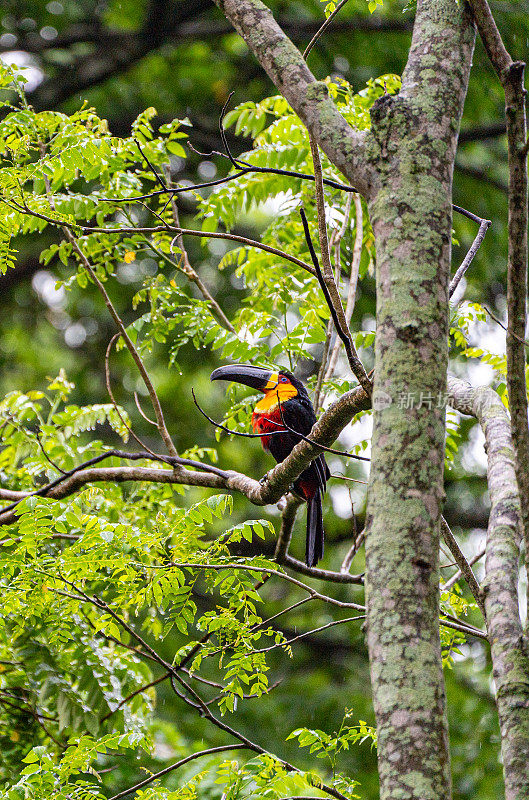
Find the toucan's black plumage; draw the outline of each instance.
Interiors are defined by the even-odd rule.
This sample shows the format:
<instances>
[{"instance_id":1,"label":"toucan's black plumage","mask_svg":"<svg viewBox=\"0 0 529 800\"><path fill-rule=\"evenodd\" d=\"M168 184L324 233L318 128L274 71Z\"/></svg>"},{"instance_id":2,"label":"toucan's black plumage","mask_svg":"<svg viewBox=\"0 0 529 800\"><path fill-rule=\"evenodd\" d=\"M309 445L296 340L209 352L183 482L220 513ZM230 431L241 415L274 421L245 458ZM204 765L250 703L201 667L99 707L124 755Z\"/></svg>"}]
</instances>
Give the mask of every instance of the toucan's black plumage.
<instances>
[{"instance_id":1,"label":"toucan's black plumage","mask_svg":"<svg viewBox=\"0 0 529 800\"><path fill-rule=\"evenodd\" d=\"M264 392L264 397L256 404L252 417L252 426L255 432L260 433L264 449L272 454L277 462L283 461L301 439L294 431L307 436L316 421L316 416L309 397L303 383L286 371L274 372L249 365L233 365L219 368L212 373L211 380L229 380L245 384ZM322 557L324 549L324 534L322 508L322 498L329 472L324 456L320 454L294 482L294 489L307 503L306 564L313 567Z\"/></svg>"}]
</instances>

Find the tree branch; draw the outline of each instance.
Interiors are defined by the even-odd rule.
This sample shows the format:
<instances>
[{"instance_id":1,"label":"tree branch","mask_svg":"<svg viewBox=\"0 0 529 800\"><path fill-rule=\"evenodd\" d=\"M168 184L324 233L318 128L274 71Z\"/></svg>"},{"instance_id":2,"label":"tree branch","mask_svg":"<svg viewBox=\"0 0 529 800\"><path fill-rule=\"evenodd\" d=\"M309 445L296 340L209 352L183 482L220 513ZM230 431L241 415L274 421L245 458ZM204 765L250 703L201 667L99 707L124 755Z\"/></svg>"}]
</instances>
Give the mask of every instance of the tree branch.
<instances>
[{"instance_id":1,"label":"tree branch","mask_svg":"<svg viewBox=\"0 0 529 800\"><path fill-rule=\"evenodd\" d=\"M526 145L527 131L525 106L526 96L524 85L524 62L514 61L506 49L488 4L487 0L469 0L476 24L490 60L504 89L509 173L508 194L508 252L507 291L508 331L506 343L507 359L507 381L515 460L516 479L520 495L521 516L525 546L526 567L529 567L529 442L528 411L525 346L522 342L526 335L527 315L528 221L528 178ZM529 634L529 623L525 634Z\"/></svg>"},{"instance_id":2,"label":"tree branch","mask_svg":"<svg viewBox=\"0 0 529 800\"><path fill-rule=\"evenodd\" d=\"M472 389L465 381L449 377L450 404L459 411L477 418L484 433L487 456L488 485L491 503L486 549L485 576L482 586L485 601L486 619L490 642L502 743L507 800L512 800L529 795L529 776L527 770L529 759L529 660L519 613L518 582L521 529L520 504L514 467L514 456L509 419L502 401L494 390L487 388Z\"/></svg>"},{"instance_id":3,"label":"tree branch","mask_svg":"<svg viewBox=\"0 0 529 800\"><path fill-rule=\"evenodd\" d=\"M356 352L347 324L344 329L343 325L345 318L342 304L332 274L332 266L330 266L330 275L324 276L321 271L311 238L307 220L303 209L300 210L305 236L320 285L331 314L338 335L344 344L349 364L353 373L366 393L371 394L372 384ZM325 232L323 242L327 241Z\"/></svg>"},{"instance_id":4,"label":"tree branch","mask_svg":"<svg viewBox=\"0 0 529 800\"><path fill-rule=\"evenodd\" d=\"M66 237L70 242L80 261L90 275L102 296L109 311L138 369L149 394L156 418L158 430L171 456L177 457L177 452L167 428L159 399L155 388L146 369L142 359L128 334L125 326L112 303L106 290L86 256L81 249L71 231L65 228L64 230Z\"/></svg>"},{"instance_id":5,"label":"tree branch","mask_svg":"<svg viewBox=\"0 0 529 800\"><path fill-rule=\"evenodd\" d=\"M479 585L472 570L470 565L460 547L444 517L441 517L441 533L447 545L462 573L465 577L470 590L485 619L485 609L483 599Z\"/></svg>"},{"instance_id":6,"label":"tree branch","mask_svg":"<svg viewBox=\"0 0 529 800\"><path fill-rule=\"evenodd\" d=\"M353 195L355 206L355 223L356 229L350 272L345 314L345 320L349 328L355 304L356 293L362 249L363 235L363 217L362 202L359 194ZM339 344L337 341L332 350L328 368L325 375L325 381L331 380L335 370L339 352ZM339 245L338 243L337 260L339 260Z\"/></svg>"},{"instance_id":7,"label":"tree branch","mask_svg":"<svg viewBox=\"0 0 529 800\"><path fill-rule=\"evenodd\" d=\"M307 66L302 56L273 18L271 11L259 0L214 0L220 9L231 22L250 48L270 78L298 115L308 130L330 159L357 188L362 194L369 195L372 175L365 156L365 134L353 130L339 112L329 96L326 85L322 82L317 82Z\"/></svg>"},{"instance_id":8,"label":"tree branch","mask_svg":"<svg viewBox=\"0 0 529 800\"><path fill-rule=\"evenodd\" d=\"M448 591L463 576L463 570L458 570L450 579L443 583L442 589ZM486 548L482 548L479 552L468 561L470 568L486 554Z\"/></svg>"},{"instance_id":9,"label":"tree branch","mask_svg":"<svg viewBox=\"0 0 529 800\"><path fill-rule=\"evenodd\" d=\"M317 41L323 34L331 24L341 9L349 0L341 0L314 35L309 43L303 53L303 58L306 60Z\"/></svg>"},{"instance_id":10,"label":"tree branch","mask_svg":"<svg viewBox=\"0 0 529 800\"><path fill-rule=\"evenodd\" d=\"M287 458L266 474L261 482L234 471L225 471L185 459L159 456L160 461L170 464L175 463L181 466L192 466L204 472L183 470L179 472L143 467L75 468L70 475L63 475L46 487L36 490L35 494L60 499L72 494L88 483L107 481L113 482L142 481L186 485L240 491L255 505L264 505L277 502L288 490L289 486L321 451L319 444L326 445L334 441L358 411L368 408L371 402L360 386L346 393L325 412L311 430L310 437L315 443L303 441L297 444ZM13 523L17 518L13 504L0 512L0 525ZM34 493L28 492L16 496L17 501ZM103 453L99 460L109 456ZM133 454L139 458L146 456Z\"/></svg>"},{"instance_id":11,"label":"tree branch","mask_svg":"<svg viewBox=\"0 0 529 800\"><path fill-rule=\"evenodd\" d=\"M451 298L464 275L470 266L485 236L488 229L492 223L490 220L482 219L480 225L478 232L474 240L463 261L451 280L449 288L449 297Z\"/></svg>"},{"instance_id":12,"label":"tree branch","mask_svg":"<svg viewBox=\"0 0 529 800\"><path fill-rule=\"evenodd\" d=\"M163 769L131 787L122 791L117 794L112 796L109 800L118 800L148 785L156 780L189 762L197 758L222 752L231 751L239 749L249 749L246 744L240 743L238 744L226 745L209 748L192 754Z\"/></svg>"},{"instance_id":13,"label":"tree branch","mask_svg":"<svg viewBox=\"0 0 529 800\"><path fill-rule=\"evenodd\" d=\"M178 234L176 239L182 255L182 265L180 268L192 283L194 283L210 306L214 314L224 328L236 335L236 330L224 313L220 306L191 264L189 258L184 242L182 234ZM174 223L176 227L180 228L180 223L178 209L176 203L176 198L173 193L171 196L171 206ZM170 165L166 165L165 174L168 187L172 189Z\"/></svg>"}]
</instances>

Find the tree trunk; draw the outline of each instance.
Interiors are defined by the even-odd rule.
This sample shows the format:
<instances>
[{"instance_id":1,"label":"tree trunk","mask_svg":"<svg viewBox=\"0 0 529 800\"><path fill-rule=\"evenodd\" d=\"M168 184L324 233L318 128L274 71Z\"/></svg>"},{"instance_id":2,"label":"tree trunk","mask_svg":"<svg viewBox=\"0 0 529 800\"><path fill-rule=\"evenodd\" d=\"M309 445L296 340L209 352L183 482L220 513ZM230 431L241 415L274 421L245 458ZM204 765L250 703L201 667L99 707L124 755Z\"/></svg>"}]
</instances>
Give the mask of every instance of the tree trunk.
<instances>
[{"instance_id":1,"label":"tree trunk","mask_svg":"<svg viewBox=\"0 0 529 800\"><path fill-rule=\"evenodd\" d=\"M412 45L399 96L381 98L372 110L372 138L371 163L378 172L377 188L368 203L376 240L377 262L377 329L375 363L374 422L366 536L368 637L373 696L377 722L381 800L446 800L451 796L450 764L439 634L439 530L443 485L445 400L447 363L448 284L450 271L452 170L474 39L473 27L463 4L419 1Z\"/></svg>"}]
</instances>

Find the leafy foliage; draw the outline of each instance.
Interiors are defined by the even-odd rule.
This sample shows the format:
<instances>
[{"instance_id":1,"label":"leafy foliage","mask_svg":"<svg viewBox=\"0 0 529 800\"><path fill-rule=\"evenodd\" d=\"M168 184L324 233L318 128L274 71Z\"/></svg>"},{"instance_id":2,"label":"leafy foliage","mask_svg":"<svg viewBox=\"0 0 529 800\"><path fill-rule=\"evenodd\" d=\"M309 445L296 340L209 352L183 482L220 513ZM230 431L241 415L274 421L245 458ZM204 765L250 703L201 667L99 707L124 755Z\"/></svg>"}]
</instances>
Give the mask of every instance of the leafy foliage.
<instances>
[{"instance_id":1,"label":"leafy foliage","mask_svg":"<svg viewBox=\"0 0 529 800\"><path fill-rule=\"evenodd\" d=\"M310 598L302 585L293 585L265 553L277 527L268 519L241 519L231 496L198 490L182 499L183 488L159 481L98 482L68 497L20 496L110 450L109 440L128 441L131 419L123 407L108 403L70 401L76 389L63 370L45 386L10 392L0 404L2 439L0 477L6 505L18 502L15 519L4 527L0 567L4 612L0 625L0 717L2 798L100 798L129 785L138 765L154 774L160 749L179 755L193 753L212 729L188 726L188 735L178 737L174 723L161 724L158 714L170 691L181 708L205 714L200 699L222 725L246 716L247 708L276 689L270 677L279 656L297 658L278 617ZM72 112L36 111L24 100L24 71L2 65L0 75L4 101L0 132L2 222L0 271L13 269L18 244L35 235L41 241L40 264L61 272L55 288L71 297L90 295L95 277L115 296L121 295L123 266L147 264L126 314L127 333L143 359L157 359L180 370L188 355L295 368L318 363L330 315L315 278L300 267L248 243L214 252L222 279L235 282L241 301L229 310L229 328L192 281L180 238L178 217L162 188L168 165L190 158L188 121L175 119L156 128L156 111L151 105L136 117L129 136L113 136L105 119L86 106ZM208 191L186 189L183 198L196 201L203 259L209 258L207 234L232 231L241 220L262 215L261 242L309 262L298 211L303 205L316 241L312 182L284 172L312 173L307 136L301 123L281 96L241 103L225 116L226 127L252 140L241 160L256 168ZM349 725L349 711L336 734L298 726L289 737L322 761L290 772L270 751L251 759L215 757L196 773L186 772L174 784L149 786L142 796L150 798L277 798L320 791L324 780L347 798L357 798L358 781L337 769L337 759L367 741L376 744L376 731L364 721ZM326 79L330 95L352 126L368 129L374 100L399 91L399 77L383 74L358 92L342 78ZM455 311L451 329L456 357L490 363L499 378L506 372L503 358L471 344L471 326L485 318L476 303ZM347 219L345 191L327 187L328 228L335 233L346 223L336 265L346 294L357 223L354 210ZM225 422L236 431L247 428L250 398L231 388ZM360 283L373 275L375 253L368 214L363 213ZM375 342L374 323L355 312L352 328L367 363ZM463 651L465 635L441 626L443 657L448 668ZM476 608L455 591L442 596L441 612L463 618ZM326 404L354 385L340 371L322 384ZM184 457L215 461L218 449L199 446L189 439ZM447 460L456 466L460 426L448 423ZM310 615L311 627L331 622L328 606ZM343 178L323 155L324 177L342 184ZM142 463L168 477L169 466L145 459ZM350 446L354 453L368 449L366 432ZM337 458L337 474L361 475ZM299 716L303 718L306 686L299 686ZM111 470L122 462L114 456L103 463ZM354 421L362 428L367 412Z\"/></svg>"}]
</instances>

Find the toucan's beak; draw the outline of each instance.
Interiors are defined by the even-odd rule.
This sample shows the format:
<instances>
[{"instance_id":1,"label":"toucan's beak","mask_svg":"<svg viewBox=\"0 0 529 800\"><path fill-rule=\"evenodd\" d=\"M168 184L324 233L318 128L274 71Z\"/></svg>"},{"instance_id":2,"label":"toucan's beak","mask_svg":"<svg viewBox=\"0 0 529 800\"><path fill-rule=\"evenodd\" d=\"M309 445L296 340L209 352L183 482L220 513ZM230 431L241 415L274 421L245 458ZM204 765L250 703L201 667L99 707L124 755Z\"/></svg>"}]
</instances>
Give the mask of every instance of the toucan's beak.
<instances>
[{"instance_id":1,"label":"toucan's beak","mask_svg":"<svg viewBox=\"0 0 529 800\"><path fill-rule=\"evenodd\" d=\"M220 380L231 381L240 383L262 391L266 391L275 388L278 382L278 378L277 373L261 368L248 365L227 365L214 370L210 377L210 381Z\"/></svg>"}]
</instances>

